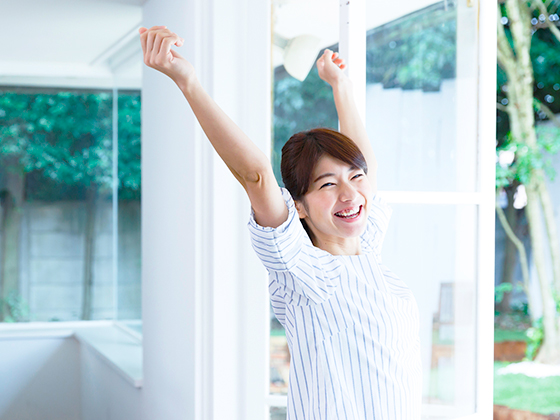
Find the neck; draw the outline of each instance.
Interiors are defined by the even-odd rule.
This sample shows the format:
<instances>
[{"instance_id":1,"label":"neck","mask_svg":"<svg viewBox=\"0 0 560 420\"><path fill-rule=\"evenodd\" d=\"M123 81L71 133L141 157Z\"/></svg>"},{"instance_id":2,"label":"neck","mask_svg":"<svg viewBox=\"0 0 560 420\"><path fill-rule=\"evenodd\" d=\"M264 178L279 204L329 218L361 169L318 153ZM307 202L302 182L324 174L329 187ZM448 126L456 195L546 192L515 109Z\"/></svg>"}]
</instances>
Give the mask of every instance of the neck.
<instances>
[{"instance_id":1,"label":"neck","mask_svg":"<svg viewBox=\"0 0 560 420\"><path fill-rule=\"evenodd\" d=\"M351 238L337 238L333 239L327 238L322 238L314 237L313 244L317 247L328 252L333 255L361 255L360 239L359 237Z\"/></svg>"}]
</instances>

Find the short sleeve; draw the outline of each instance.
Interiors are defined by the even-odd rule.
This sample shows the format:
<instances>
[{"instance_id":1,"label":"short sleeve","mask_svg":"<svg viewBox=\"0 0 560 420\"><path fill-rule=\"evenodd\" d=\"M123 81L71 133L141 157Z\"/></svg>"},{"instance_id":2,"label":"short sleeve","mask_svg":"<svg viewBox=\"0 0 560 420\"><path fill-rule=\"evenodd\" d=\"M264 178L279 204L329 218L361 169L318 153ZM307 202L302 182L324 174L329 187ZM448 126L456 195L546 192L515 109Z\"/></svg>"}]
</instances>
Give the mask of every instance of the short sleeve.
<instances>
[{"instance_id":1,"label":"short sleeve","mask_svg":"<svg viewBox=\"0 0 560 420\"><path fill-rule=\"evenodd\" d=\"M376 193L371 200L369 210L367 227L362 237L363 243L368 248L373 250L375 254L380 255L385 235L387 231L393 210L383 197Z\"/></svg>"},{"instance_id":2,"label":"short sleeve","mask_svg":"<svg viewBox=\"0 0 560 420\"><path fill-rule=\"evenodd\" d=\"M340 282L341 265L339 260L329 253L313 246L300 220L293 200L287 189L282 188L282 194L289 212L287 220L276 228L261 226L256 222L252 208L248 225L253 248L259 258L270 274L272 281L277 283L278 290L275 294L283 297L288 304L305 305L321 303L330 297Z\"/></svg>"}]
</instances>

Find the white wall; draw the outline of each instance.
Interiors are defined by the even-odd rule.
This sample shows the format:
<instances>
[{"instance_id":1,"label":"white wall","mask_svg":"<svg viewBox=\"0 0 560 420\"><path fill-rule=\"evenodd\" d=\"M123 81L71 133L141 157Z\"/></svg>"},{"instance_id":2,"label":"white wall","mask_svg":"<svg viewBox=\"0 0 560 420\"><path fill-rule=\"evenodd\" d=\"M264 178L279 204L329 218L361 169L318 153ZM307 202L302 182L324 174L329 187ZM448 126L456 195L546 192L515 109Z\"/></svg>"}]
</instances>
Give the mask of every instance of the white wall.
<instances>
[{"instance_id":1,"label":"white wall","mask_svg":"<svg viewBox=\"0 0 560 420\"><path fill-rule=\"evenodd\" d=\"M0 420L81 420L81 408L79 346L78 342L72 338L10 338L0 339Z\"/></svg>"},{"instance_id":2,"label":"white wall","mask_svg":"<svg viewBox=\"0 0 560 420\"><path fill-rule=\"evenodd\" d=\"M266 274L250 246L247 229L250 207L245 193L203 136L186 101L172 81L151 69L144 68L142 97L143 215L142 237L143 257L144 405L143 418L187 419L238 418L248 420L266 418L266 384L268 300ZM230 117L265 151L270 147L270 4L259 0L235 1L226 0L177 2L170 0L148 0L144 6L144 26L165 25L187 40L178 51L192 62L203 85Z\"/></svg>"},{"instance_id":3,"label":"white wall","mask_svg":"<svg viewBox=\"0 0 560 420\"><path fill-rule=\"evenodd\" d=\"M198 396L196 363L197 323L199 271L201 262L197 258L197 244L200 239L195 228L200 224L200 209L204 207L198 199L199 164L197 160L200 138L197 132L194 117L180 91L170 79L154 70L144 67L142 89L142 262L144 372L143 407L142 418L146 420L158 419L175 420L194 419ZM197 47L200 43L198 28L200 24L200 1L149 0L144 4L143 26L166 25L187 40L179 52L192 60L197 68Z\"/></svg>"},{"instance_id":4,"label":"white wall","mask_svg":"<svg viewBox=\"0 0 560 420\"><path fill-rule=\"evenodd\" d=\"M82 345L80 353L80 361L81 379L80 383L81 391L81 420L140 420L142 415L142 389L134 387L120 376L87 345Z\"/></svg>"},{"instance_id":5,"label":"white wall","mask_svg":"<svg viewBox=\"0 0 560 420\"><path fill-rule=\"evenodd\" d=\"M0 338L0 420L136 420L141 418L142 406L142 390L133 386L86 344L80 344L72 335L72 328L62 329L58 332L36 330L31 332L24 325L19 332L16 328L4 329Z\"/></svg>"}]
</instances>

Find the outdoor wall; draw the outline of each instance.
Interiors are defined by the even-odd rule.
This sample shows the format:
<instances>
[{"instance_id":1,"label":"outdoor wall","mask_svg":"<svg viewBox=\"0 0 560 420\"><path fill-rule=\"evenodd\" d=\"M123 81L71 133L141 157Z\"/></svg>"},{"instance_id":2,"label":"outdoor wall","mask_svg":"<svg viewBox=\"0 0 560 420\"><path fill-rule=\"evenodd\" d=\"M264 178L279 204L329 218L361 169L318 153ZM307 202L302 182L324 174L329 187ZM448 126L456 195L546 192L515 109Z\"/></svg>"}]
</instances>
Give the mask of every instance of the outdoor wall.
<instances>
[{"instance_id":1,"label":"outdoor wall","mask_svg":"<svg viewBox=\"0 0 560 420\"><path fill-rule=\"evenodd\" d=\"M28 304L32 321L69 321L80 320L82 311L86 217L85 203L73 201L51 203L37 202L26 203L23 210L20 250L20 293ZM141 259L140 202L119 202L118 315L119 319L141 319L140 294ZM115 315L114 307L113 254L112 203L105 202L98 205L95 221L93 278L91 319L113 319Z\"/></svg>"}]
</instances>

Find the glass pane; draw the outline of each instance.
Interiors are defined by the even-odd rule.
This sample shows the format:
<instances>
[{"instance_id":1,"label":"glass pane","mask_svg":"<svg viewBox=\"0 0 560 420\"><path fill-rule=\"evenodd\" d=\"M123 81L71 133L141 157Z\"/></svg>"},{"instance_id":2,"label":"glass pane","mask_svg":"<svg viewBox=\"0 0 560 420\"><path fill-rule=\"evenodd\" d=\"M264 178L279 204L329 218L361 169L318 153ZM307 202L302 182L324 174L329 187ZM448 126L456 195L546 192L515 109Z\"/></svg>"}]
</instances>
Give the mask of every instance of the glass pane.
<instances>
[{"instance_id":1,"label":"glass pane","mask_svg":"<svg viewBox=\"0 0 560 420\"><path fill-rule=\"evenodd\" d=\"M140 96L142 58L137 36L138 22L142 21L142 6L104 2L87 4L87 14L81 8L68 8L62 14L50 5L35 2L34 14L44 17L29 25L29 4L25 2L9 2L9 18L1 48L4 66L0 78L0 321L63 321L101 319L140 319L140 222ZM104 26L103 36L92 36L99 24L99 16L110 16L113 24ZM70 36L47 28L65 26ZM24 52L17 44L33 46Z\"/></svg>"},{"instance_id":2,"label":"glass pane","mask_svg":"<svg viewBox=\"0 0 560 420\"><path fill-rule=\"evenodd\" d=\"M285 420L287 415L286 412L286 407L271 407L270 410L270 420Z\"/></svg>"},{"instance_id":3,"label":"glass pane","mask_svg":"<svg viewBox=\"0 0 560 420\"><path fill-rule=\"evenodd\" d=\"M0 218L0 249L1 319L5 322L90 320L95 319L128 319L132 328L141 333L140 265L140 94L137 90L120 92L118 99L118 139L113 132L113 91L24 88L3 88L0 94ZM114 175L118 172L118 203L114 199ZM118 166L114 165L114 139L118 145ZM118 226L115 218L118 213Z\"/></svg>"},{"instance_id":4,"label":"glass pane","mask_svg":"<svg viewBox=\"0 0 560 420\"><path fill-rule=\"evenodd\" d=\"M477 149L476 144L476 9L453 0L439 2L407 0L398 4L403 13L386 23L383 19L388 13L381 13L379 2L368 2L367 61L367 130L379 159L379 179L383 179L383 189L414 191L454 191L471 192L476 190Z\"/></svg>"},{"instance_id":5,"label":"glass pane","mask_svg":"<svg viewBox=\"0 0 560 420\"><path fill-rule=\"evenodd\" d=\"M331 87L319 78L315 62L326 47L338 52L338 20L339 2L335 0L326 0L318 8L318 3L308 2L288 2L280 1L273 1L274 18L273 23L274 40L273 53L273 96L274 112L273 116L272 157L273 168L279 184L283 186L280 169L281 149L289 138L297 132L318 127L338 128L338 120ZM270 367L270 394L287 394L290 357L288 345L283 327L276 317L271 304ZM316 38L316 48L288 49L300 40L311 35ZM288 60L295 60L299 62L307 62L309 72L301 72L299 68L294 69L287 64ZM285 418L285 409L279 409L284 417L273 416L274 407L271 411L271 418Z\"/></svg>"},{"instance_id":6,"label":"glass pane","mask_svg":"<svg viewBox=\"0 0 560 420\"><path fill-rule=\"evenodd\" d=\"M117 318L134 330L141 333L141 190L141 134L140 130L141 96L139 91L118 91L118 175L119 179L118 194L118 285Z\"/></svg>"},{"instance_id":7,"label":"glass pane","mask_svg":"<svg viewBox=\"0 0 560 420\"><path fill-rule=\"evenodd\" d=\"M476 328L476 230L471 228L478 224L477 205L431 205L391 204L394 210L383 247L383 263L388 267L411 288L418 304L420 315L420 337L422 346L424 419L449 419L474 412L475 384Z\"/></svg>"},{"instance_id":8,"label":"glass pane","mask_svg":"<svg viewBox=\"0 0 560 420\"><path fill-rule=\"evenodd\" d=\"M38 321L61 321L97 319L112 319L114 315L113 258L111 245L113 241L112 194L112 91L46 89L32 88L5 88L0 93L0 167L1 217L0 278L2 294L1 319L5 322Z\"/></svg>"},{"instance_id":9,"label":"glass pane","mask_svg":"<svg viewBox=\"0 0 560 420\"><path fill-rule=\"evenodd\" d=\"M477 150L476 7L452 0L437 2L426 0L404 0L397 10L389 10L378 2L368 1L366 124L378 161L378 186L380 190L473 192L477 190ZM423 418L450 419L475 413L476 301L477 206L471 205L408 205L391 204L395 211L384 243L383 260L413 291L420 309L423 374Z\"/></svg>"}]
</instances>

